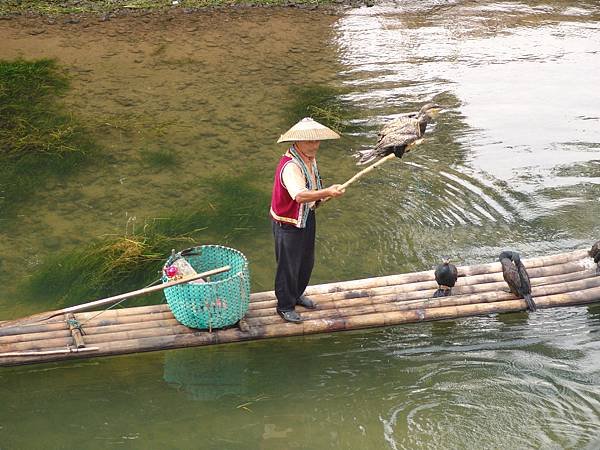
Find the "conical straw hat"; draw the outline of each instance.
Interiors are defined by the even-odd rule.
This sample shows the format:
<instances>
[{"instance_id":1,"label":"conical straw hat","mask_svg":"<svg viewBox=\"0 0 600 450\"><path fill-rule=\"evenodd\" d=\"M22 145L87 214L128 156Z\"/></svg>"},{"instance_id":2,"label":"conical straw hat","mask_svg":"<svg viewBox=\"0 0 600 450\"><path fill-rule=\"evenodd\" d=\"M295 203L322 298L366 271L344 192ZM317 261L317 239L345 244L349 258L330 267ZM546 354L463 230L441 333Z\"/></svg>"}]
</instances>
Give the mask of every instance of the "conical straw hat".
<instances>
[{"instance_id":1,"label":"conical straw hat","mask_svg":"<svg viewBox=\"0 0 600 450\"><path fill-rule=\"evenodd\" d=\"M277 143L286 142L320 140L339 139L340 137L336 132L308 117L306 117L292 127L278 139Z\"/></svg>"}]
</instances>

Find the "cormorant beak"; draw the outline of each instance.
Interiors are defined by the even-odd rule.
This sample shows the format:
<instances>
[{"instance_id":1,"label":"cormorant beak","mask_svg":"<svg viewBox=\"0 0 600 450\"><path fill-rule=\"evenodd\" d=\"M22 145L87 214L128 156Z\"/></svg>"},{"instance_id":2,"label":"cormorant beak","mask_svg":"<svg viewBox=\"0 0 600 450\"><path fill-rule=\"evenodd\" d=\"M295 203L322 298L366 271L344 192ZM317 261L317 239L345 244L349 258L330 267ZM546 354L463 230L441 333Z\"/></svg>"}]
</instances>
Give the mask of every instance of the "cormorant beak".
<instances>
[{"instance_id":1,"label":"cormorant beak","mask_svg":"<svg viewBox=\"0 0 600 450\"><path fill-rule=\"evenodd\" d=\"M435 118L436 118L442 109L444 108L438 105L435 105L435 106L427 110L427 113L430 117Z\"/></svg>"}]
</instances>

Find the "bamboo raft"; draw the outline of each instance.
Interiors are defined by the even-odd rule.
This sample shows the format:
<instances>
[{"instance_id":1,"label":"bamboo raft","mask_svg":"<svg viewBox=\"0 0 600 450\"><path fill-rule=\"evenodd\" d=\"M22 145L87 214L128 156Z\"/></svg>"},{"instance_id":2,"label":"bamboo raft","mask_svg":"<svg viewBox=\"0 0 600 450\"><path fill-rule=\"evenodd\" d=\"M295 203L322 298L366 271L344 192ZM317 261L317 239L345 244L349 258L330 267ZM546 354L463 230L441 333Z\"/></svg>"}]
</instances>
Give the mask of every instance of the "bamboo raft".
<instances>
[{"instance_id":1,"label":"bamboo raft","mask_svg":"<svg viewBox=\"0 0 600 450\"><path fill-rule=\"evenodd\" d=\"M209 331L192 329L178 323L166 304L91 312L69 313L43 321L14 326L14 321L0 322L0 366L16 365L209 345L281 337L371 328L505 312L525 311L526 303L509 292L502 276L500 262L458 267L459 278L449 297L431 298L437 287L433 270L309 286L306 292L319 306L315 311L298 308L305 320L302 324L285 323L275 312L276 301L273 291L251 294L248 312L244 318L245 326ZM600 279L596 265L584 249L571 252L523 260L531 278L532 294L538 308L580 305L600 302ZM82 329L77 323L85 323Z\"/></svg>"}]
</instances>

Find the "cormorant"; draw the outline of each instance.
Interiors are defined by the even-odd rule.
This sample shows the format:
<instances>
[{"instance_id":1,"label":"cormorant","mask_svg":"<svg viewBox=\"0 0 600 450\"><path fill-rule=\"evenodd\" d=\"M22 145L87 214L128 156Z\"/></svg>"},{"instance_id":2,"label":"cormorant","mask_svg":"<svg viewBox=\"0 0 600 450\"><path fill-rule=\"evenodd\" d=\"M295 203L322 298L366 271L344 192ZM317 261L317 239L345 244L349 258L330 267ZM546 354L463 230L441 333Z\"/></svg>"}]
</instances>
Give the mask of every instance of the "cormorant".
<instances>
[{"instance_id":1,"label":"cormorant","mask_svg":"<svg viewBox=\"0 0 600 450\"><path fill-rule=\"evenodd\" d=\"M435 278L438 285L438 289L433 295L434 298L438 297L442 297L451 295L451 290L454 286L457 280L458 274L456 266L450 263L447 258L442 264L438 265L435 271Z\"/></svg>"},{"instance_id":2,"label":"cormorant","mask_svg":"<svg viewBox=\"0 0 600 450\"><path fill-rule=\"evenodd\" d=\"M442 107L436 104L429 103L422 107L418 113L412 113L401 117L392 121L382 128L378 135L378 141L373 149L364 151L360 151L355 155L360 158L357 164L365 164L378 157L383 157L393 153L398 157L402 157L403 154L408 151L408 147L413 144L424 135L428 123L437 116Z\"/></svg>"},{"instance_id":3,"label":"cormorant","mask_svg":"<svg viewBox=\"0 0 600 450\"><path fill-rule=\"evenodd\" d=\"M537 309L534 301L531 296L531 285L529 277L525 268L520 259L520 255L516 252L504 251L499 256L499 260L502 266L503 276L504 279L508 285L511 293L525 300L529 311L534 311Z\"/></svg>"},{"instance_id":4,"label":"cormorant","mask_svg":"<svg viewBox=\"0 0 600 450\"><path fill-rule=\"evenodd\" d=\"M588 253L590 257L592 257L596 263L600 263L600 240L593 244L593 245L589 251Z\"/></svg>"}]
</instances>

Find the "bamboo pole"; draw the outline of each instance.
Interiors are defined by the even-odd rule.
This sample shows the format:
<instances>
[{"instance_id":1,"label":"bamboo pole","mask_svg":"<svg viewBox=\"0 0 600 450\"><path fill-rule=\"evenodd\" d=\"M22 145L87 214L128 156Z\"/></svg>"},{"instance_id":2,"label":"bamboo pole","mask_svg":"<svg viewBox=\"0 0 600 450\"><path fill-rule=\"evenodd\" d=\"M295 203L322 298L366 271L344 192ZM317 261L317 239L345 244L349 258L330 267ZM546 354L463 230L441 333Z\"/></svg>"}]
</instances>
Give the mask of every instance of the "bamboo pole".
<instances>
[{"instance_id":1,"label":"bamboo pole","mask_svg":"<svg viewBox=\"0 0 600 450\"><path fill-rule=\"evenodd\" d=\"M99 342L99 354L114 349L115 354L130 348L134 351L149 351L153 349L140 347L142 342L165 342L169 345L182 346L186 342L201 342L193 345L203 345L289 335L316 332L325 332L394 323L399 313L421 320L436 320L444 315L438 310L453 308L474 311L490 308L486 304L504 304L512 301L524 308L524 300L511 300L512 294L497 291L503 284L500 272L490 270L493 263L479 267L478 278L460 279L453 291L455 295L438 299L427 298L433 292L429 288L432 278L419 280L401 275L395 277L405 284L389 285L390 276L384 284L377 282L373 288L345 290L321 285L323 301L318 310L304 313L306 321L301 325L283 322L275 313L274 308L268 308L261 301L254 303L257 297L253 294L250 313L258 314L248 319L251 328L244 332L236 328L209 332L193 330L177 323L166 305L107 311L105 318L99 317L91 319L95 313L79 313L74 317L80 321L86 317L89 321L87 329ZM555 264L549 264L549 257L534 259L533 266L541 261L548 266L536 271L529 260L524 260L532 278L534 300L540 308L600 301L600 278L591 270L580 270L587 265L587 250L581 250L586 256L575 258L577 251L550 259ZM62 324L49 319L42 328L39 324L0 329L0 350L39 352L52 351L47 347L66 347L75 342L71 336L64 337L65 331L69 332L63 318ZM37 358L2 358L0 365L37 361L64 359L75 356L66 353L41 355ZM29 336L20 336L19 332L30 330Z\"/></svg>"},{"instance_id":2,"label":"bamboo pole","mask_svg":"<svg viewBox=\"0 0 600 450\"><path fill-rule=\"evenodd\" d=\"M377 312L383 313L393 311L488 302L510 299L512 294L491 291L505 288L505 284L501 282L457 288L454 296L435 299L429 297L422 291L410 293L361 297L330 302L316 311L307 311L304 317L310 320L337 317L347 317ZM142 332L139 336L146 337L151 336L157 329L159 334L167 334L163 329L177 329L179 333L196 332L179 324L170 312L158 314L147 314L143 311L148 307L136 307L137 315L126 315L118 320L103 320L85 326L85 330L90 336L87 340L92 343L119 340L129 332ZM576 283L566 283L573 274L539 278L533 282L551 282L562 283L556 286L548 286L533 289L534 297L599 285L600 278L596 277L594 269L575 274L574 281L583 274L593 277ZM67 329L58 332L34 333L17 336L8 336L14 339L8 341L4 338L0 338L0 343L21 342L36 340L46 340L69 336ZM250 326L263 326L283 321L273 311L271 315L264 317L251 317L246 320ZM467 287L470 294L487 292L487 295L462 295ZM106 336L98 337L99 333Z\"/></svg>"},{"instance_id":3,"label":"bamboo pole","mask_svg":"<svg viewBox=\"0 0 600 450\"><path fill-rule=\"evenodd\" d=\"M204 278L230 270L231 266L226 266L208 271L159 285L141 289L127 293L121 294L107 298L69 307L54 311L35 314L24 318L4 322L0 327L5 328L43 321L45 321L58 315L72 313L92 309L101 306L113 304L126 299L158 291L181 284L187 283L202 278Z\"/></svg>"},{"instance_id":4,"label":"bamboo pole","mask_svg":"<svg viewBox=\"0 0 600 450\"><path fill-rule=\"evenodd\" d=\"M154 327L161 327L178 325L179 323L170 312L165 314L153 321L140 321L128 320L126 321L108 325L102 324L95 326L91 325L84 328L86 334L93 335L126 331L137 329L150 329Z\"/></svg>"},{"instance_id":5,"label":"bamboo pole","mask_svg":"<svg viewBox=\"0 0 600 450\"><path fill-rule=\"evenodd\" d=\"M131 315L116 315L106 319L92 319L83 323L83 328L87 330L94 327L100 327L112 325L118 325L124 323L151 322L164 319L165 318L171 318L174 316L170 310L165 312L159 313Z\"/></svg>"},{"instance_id":6,"label":"bamboo pole","mask_svg":"<svg viewBox=\"0 0 600 450\"><path fill-rule=\"evenodd\" d=\"M157 336L178 335L200 333L207 333L207 331L198 331L177 323L169 326L161 326L152 328L132 329L110 333L106 333L90 334L86 336L86 341L91 345L97 345L101 343L108 343L117 341L134 340L142 338Z\"/></svg>"},{"instance_id":7,"label":"bamboo pole","mask_svg":"<svg viewBox=\"0 0 600 450\"><path fill-rule=\"evenodd\" d=\"M37 351L33 351L11 352L0 353L0 358L16 357L20 358L24 357L56 355L90 352L97 351L99 347L88 347L86 348L70 348L51 350Z\"/></svg>"},{"instance_id":8,"label":"bamboo pole","mask_svg":"<svg viewBox=\"0 0 600 450\"><path fill-rule=\"evenodd\" d=\"M71 335L67 337L57 338L51 338L43 340L30 341L18 342L6 344L0 344L0 352L21 351L21 350L42 351L49 348L66 347L74 346L74 341Z\"/></svg>"},{"instance_id":9,"label":"bamboo pole","mask_svg":"<svg viewBox=\"0 0 600 450\"><path fill-rule=\"evenodd\" d=\"M524 299L502 301L491 303L484 303L405 311L399 311L387 314L376 313L348 318L324 319L309 320L301 324L281 323L260 327L253 327L247 332L243 332L238 329L217 330L212 333L189 333L182 335L157 336L98 344L98 351L95 355L111 355L204 345L307 334L396 325L406 323L458 318L476 315L484 315L501 312L513 312L525 310L526 305ZM537 297L536 302L539 308L580 305L600 301L600 286L575 292ZM1 365L10 365L32 363L31 359L20 357L13 357L0 360ZM76 356L76 355L57 355L39 356L35 362L58 360Z\"/></svg>"},{"instance_id":10,"label":"bamboo pole","mask_svg":"<svg viewBox=\"0 0 600 450\"><path fill-rule=\"evenodd\" d=\"M77 312L76 318L80 321L87 321L94 318L101 322L104 318L123 317L129 315L156 314L170 311L169 305L165 303L160 303L162 304L142 306L105 310L102 315L98 315L98 311Z\"/></svg>"},{"instance_id":11,"label":"bamboo pole","mask_svg":"<svg viewBox=\"0 0 600 450\"><path fill-rule=\"evenodd\" d=\"M466 305L467 304L484 303L508 300L515 297L510 292L494 290L482 293L461 295L437 298L425 297L413 300L405 300L403 296L389 295L378 297L371 297L333 302L328 309L308 310L302 314L305 320L320 319L326 319L338 317L350 317L375 312L387 313L393 311L402 311L418 309L429 309L438 307ZM575 292L600 286L600 277L596 277L551 285L545 285L532 288L532 296L537 303L537 297L562 293ZM280 316L270 316L250 318L245 319L250 327L266 325L283 321Z\"/></svg>"},{"instance_id":12,"label":"bamboo pole","mask_svg":"<svg viewBox=\"0 0 600 450\"><path fill-rule=\"evenodd\" d=\"M355 280L322 284L309 286L306 291L306 295L311 295L331 293L347 290L364 289L386 286L434 280L434 270L428 270L426 271L416 272ZM548 266L581 260L589 257L585 249L559 254L526 259L522 260L525 266L528 270L539 267ZM499 262L495 262L468 266L458 266L459 277L488 274L493 273L501 273L501 266ZM266 291L251 295L251 301L256 302L275 298L274 291Z\"/></svg>"},{"instance_id":13,"label":"bamboo pole","mask_svg":"<svg viewBox=\"0 0 600 450\"><path fill-rule=\"evenodd\" d=\"M43 323L29 324L24 325L20 326L13 326L4 328L0 326L0 337L5 336L17 335L21 334L43 332L48 330L52 330L56 331L61 330L68 330L68 326L62 317L60 321L52 320Z\"/></svg>"},{"instance_id":14,"label":"bamboo pole","mask_svg":"<svg viewBox=\"0 0 600 450\"><path fill-rule=\"evenodd\" d=\"M435 291L438 287L436 281L427 281L423 282L409 283L397 285L353 290L311 295L311 299L322 307L331 300L350 299L360 297L423 291ZM537 279L544 280L544 282L552 282L552 276L567 277L571 274L575 277L579 277L582 272L595 277L595 272L582 270L582 265L578 263L567 263L546 268L536 268L529 271L532 283L535 284ZM499 288L498 283L504 283L502 273L480 275L458 279L456 285L453 289L453 293L468 291L468 287L480 285L482 290ZM246 317L251 317L266 314L259 310L267 308L273 309L276 305L276 299L252 303ZM432 295L434 292L430 292L426 295Z\"/></svg>"},{"instance_id":15,"label":"bamboo pole","mask_svg":"<svg viewBox=\"0 0 600 450\"><path fill-rule=\"evenodd\" d=\"M503 301L514 299L514 295L507 292L489 292L484 295L466 295L458 297L448 297L433 299L427 299L416 304L406 304L406 302L380 304L371 302L358 305L349 306L340 301L340 306L333 309L321 311L312 311L304 316L308 320L338 319L353 320L358 316L378 313L383 314L393 313L398 311L421 310L427 311L434 308ZM87 343L95 345L119 341L133 340L155 336L168 335L201 334L206 332L194 330L179 324L167 324L163 322L151 328L143 327L133 327L127 330L110 333L95 333L89 329L86 338ZM600 277L554 285L537 287L533 292L534 296L545 296L553 294L568 292L595 287L600 287ZM269 317L256 320L247 319L248 323L251 327L264 327L275 324L282 323L282 319L278 317Z\"/></svg>"},{"instance_id":16,"label":"bamboo pole","mask_svg":"<svg viewBox=\"0 0 600 450\"><path fill-rule=\"evenodd\" d=\"M43 330L39 332L31 333L27 333L4 336L0 336L0 345L16 343L20 342L37 341L43 341L49 339L67 338L72 336L70 331L68 330Z\"/></svg>"},{"instance_id":17,"label":"bamboo pole","mask_svg":"<svg viewBox=\"0 0 600 450\"><path fill-rule=\"evenodd\" d=\"M345 189L360 178L373 170L383 164L387 161L397 156L393 153L391 153L357 173L344 183L341 185L341 189ZM416 145L416 140L415 143Z\"/></svg>"}]
</instances>

